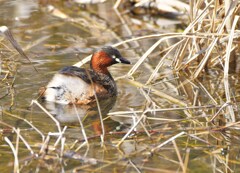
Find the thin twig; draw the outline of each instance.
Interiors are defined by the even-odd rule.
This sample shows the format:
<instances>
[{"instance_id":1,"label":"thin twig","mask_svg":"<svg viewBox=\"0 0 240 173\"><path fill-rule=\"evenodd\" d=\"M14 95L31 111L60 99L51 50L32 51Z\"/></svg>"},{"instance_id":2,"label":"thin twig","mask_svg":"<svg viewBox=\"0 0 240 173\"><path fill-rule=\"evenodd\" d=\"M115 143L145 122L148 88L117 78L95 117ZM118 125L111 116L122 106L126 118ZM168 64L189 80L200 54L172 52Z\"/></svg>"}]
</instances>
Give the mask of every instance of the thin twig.
<instances>
[{"instance_id":1,"label":"thin twig","mask_svg":"<svg viewBox=\"0 0 240 173\"><path fill-rule=\"evenodd\" d=\"M12 150L14 157L14 173L19 173L20 172L19 168L19 164L17 152L12 143L7 137L4 137L4 139L8 144Z\"/></svg>"}]
</instances>

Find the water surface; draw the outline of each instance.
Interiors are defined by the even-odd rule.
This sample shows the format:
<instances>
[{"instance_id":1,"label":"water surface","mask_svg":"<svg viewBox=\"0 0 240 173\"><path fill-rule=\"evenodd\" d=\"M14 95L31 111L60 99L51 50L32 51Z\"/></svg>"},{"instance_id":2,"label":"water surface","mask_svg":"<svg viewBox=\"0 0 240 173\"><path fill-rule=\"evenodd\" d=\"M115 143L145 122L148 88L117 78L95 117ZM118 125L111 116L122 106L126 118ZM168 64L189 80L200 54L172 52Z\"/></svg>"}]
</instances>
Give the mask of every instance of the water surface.
<instances>
[{"instance_id":1,"label":"water surface","mask_svg":"<svg viewBox=\"0 0 240 173\"><path fill-rule=\"evenodd\" d=\"M197 122L188 119L190 115L201 116L208 111L196 110L188 111L182 110L153 112L149 111L146 115L159 120L150 120L145 124L153 138L148 138L143 126L136 127L136 133L132 133L123 143L120 148L114 147L137 120L141 117L141 113L124 116L120 113L113 116L107 116L108 112L145 110L146 106L152 109L176 108L180 106L153 94L149 88L137 87L129 83L127 77L117 80L119 93L117 98L103 103L101 107L106 135L105 140L105 147L100 144L101 126L98 108L85 106L74 108L75 106L41 103L60 123L60 128L68 127L64 133L65 140L65 156L63 160L55 155L60 155L61 145L57 145L56 150L52 149L58 137L52 135L49 144L49 154L35 159L21 141L18 155L21 172L44 172L48 171L57 172L77 171L114 172L135 172L139 169L145 172L182 172L178 157L172 143L168 144L159 151L152 155L151 150L170 138L184 131L189 132L204 133L198 136L201 140L193 136L184 136L176 140L182 159L188 158L188 166L189 172L215 172L216 168L212 168L213 165L220 170L228 169L224 163L227 155L232 163L228 166L235 171L239 170L239 160L237 159L239 151L238 143L236 141L239 132L225 130L223 134L218 131L206 133L206 117L200 117ZM100 47L120 42L127 39L143 35L174 31L180 26L158 21L174 21L169 19L138 17L129 13L119 16L112 8L114 2L110 1L101 4L81 5L70 2L62 2L50 4L55 7L55 11L49 11L49 4L42 3L35 1L28 0L24 1L0 1L0 25L5 25L10 28L14 36L31 60L32 64L13 52L9 51L7 47L12 48L7 40L3 40L1 46L4 62L9 58L13 63L12 76L6 81L13 84L12 93L0 99L1 109L5 111L1 115L1 121L21 130L21 134L36 153L41 155L40 149L43 145L42 136L33 128L22 119L31 122L46 137L49 132L56 133L58 128L54 121L42 110L36 105L30 107L31 101L38 98L38 91L41 86L45 86L55 73L64 66L72 65L88 56L95 50ZM188 77L184 74L175 73L171 67L171 56L166 61L164 66L155 78L156 83L152 86L157 90L164 92L186 103L190 103L194 101L193 91L199 92L199 100L206 105L214 104L205 91L211 91L212 96L218 98L216 90L222 90L221 79L215 79L214 73L220 69L212 69L213 73L201 81L193 81L186 84ZM134 64L158 39L155 38L129 42L118 47L119 51ZM159 61L159 52L167 46L165 42L150 56L132 76L136 81L145 83ZM14 161L12 151L3 138L0 142L0 172L12 172ZM132 66L118 64L110 68L111 73L115 79L126 75ZM9 138L15 146L17 136L9 127L1 125L1 136ZM85 146L77 150L84 141L84 136L81 130L78 114L81 118L89 141L89 149ZM0 93L2 97L9 86L4 84ZM217 110L215 108L209 110L209 114ZM76 150L76 158L70 154ZM11 117L9 113L22 118ZM229 155L222 153L223 148ZM85 159L79 159L79 155ZM38 70L34 70L33 65ZM225 140L228 136L230 140Z\"/></svg>"}]
</instances>

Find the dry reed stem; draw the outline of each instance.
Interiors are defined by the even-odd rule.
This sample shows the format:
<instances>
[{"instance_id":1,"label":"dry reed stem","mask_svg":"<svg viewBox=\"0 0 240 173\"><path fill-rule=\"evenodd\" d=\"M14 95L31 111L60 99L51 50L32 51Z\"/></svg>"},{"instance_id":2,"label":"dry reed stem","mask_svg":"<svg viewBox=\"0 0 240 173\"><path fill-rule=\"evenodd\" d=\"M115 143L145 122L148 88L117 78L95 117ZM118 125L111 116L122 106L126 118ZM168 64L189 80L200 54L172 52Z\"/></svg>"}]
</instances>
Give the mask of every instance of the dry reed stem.
<instances>
[{"instance_id":1,"label":"dry reed stem","mask_svg":"<svg viewBox=\"0 0 240 173\"><path fill-rule=\"evenodd\" d=\"M237 5L238 1L237 0L231 1L233 0L225 0L224 3L225 15L229 14L228 13L228 10L231 8L235 9ZM227 31L230 31L233 25L232 26L232 21L235 20L233 15L232 15L227 19L226 23L226 27Z\"/></svg>"},{"instance_id":2,"label":"dry reed stem","mask_svg":"<svg viewBox=\"0 0 240 173\"><path fill-rule=\"evenodd\" d=\"M45 36L38 39L33 42L32 42L24 47L23 50L26 51L40 44L41 43L42 43L48 39L50 38L49 34L48 36Z\"/></svg>"},{"instance_id":3,"label":"dry reed stem","mask_svg":"<svg viewBox=\"0 0 240 173\"><path fill-rule=\"evenodd\" d=\"M89 145L86 141L86 140L74 150L76 152L80 150L83 146L87 145L86 153L89 149Z\"/></svg>"},{"instance_id":4,"label":"dry reed stem","mask_svg":"<svg viewBox=\"0 0 240 173\"><path fill-rule=\"evenodd\" d=\"M19 172L19 162L18 158L19 148L19 142L20 130L18 127L16 130L17 134L16 132L16 139L15 150L17 158L17 160L15 157L14 166L14 172Z\"/></svg>"},{"instance_id":5,"label":"dry reed stem","mask_svg":"<svg viewBox=\"0 0 240 173\"><path fill-rule=\"evenodd\" d=\"M146 104L143 106L146 107L142 109L146 110L154 110L160 107L156 105L158 104L149 96L150 92L150 91L149 89L146 94L146 91L142 88L139 89L141 93L145 98L146 100ZM152 111L151 112L151 114L156 115L156 112Z\"/></svg>"},{"instance_id":6,"label":"dry reed stem","mask_svg":"<svg viewBox=\"0 0 240 173\"><path fill-rule=\"evenodd\" d=\"M172 140L173 145L177 155L179 162L180 165L182 169L183 173L186 173L186 169L187 170L184 164L179 150L175 141L176 140Z\"/></svg>"},{"instance_id":7,"label":"dry reed stem","mask_svg":"<svg viewBox=\"0 0 240 173\"><path fill-rule=\"evenodd\" d=\"M121 15L117 8L114 8L114 10L116 14L121 22L123 27L124 27L125 30L128 35L133 36L134 34L131 30L127 23L129 22L125 21L125 20L122 15L122 13ZM133 47L139 47L140 45L138 41L133 41L134 44ZM126 48L130 47L125 43L122 45Z\"/></svg>"},{"instance_id":8,"label":"dry reed stem","mask_svg":"<svg viewBox=\"0 0 240 173\"><path fill-rule=\"evenodd\" d=\"M67 126L64 126L64 127L61 132L59 136L59 134L57 134L58 138L54 144L54 148L56 148L56 147L61 140L62 143L62 139L65 132L67 128ZM51 135L51 132L48 134Z\"/></svg>"},{"instance_id":9,"label":"dry reed stem","mask_svg":"<svg viewBox=\"0 0 240 173\"><path fill-rule=\"evenodd\" d=\"M210 55L211 55L212 51L216 44L219 38L214 38L214 39L209 46L207 50L207 52L203 58L203 59L198 66L194 73L193 77L194 79L198 77L201 71L202 71L206 64L208 60ZM218 34L222 34L224 27L226 23L226 22L233 13L234 12L234 8L229 8L228 12L224 18L223 21L220 26L217 32Z\"/></svg>"},{"instance_id":10,"label":"dry reed stem","mask_svg":"<svg viewBox=\"0 0 240 173\"><path fill-rule=\"evenodd\" d=\"M150 134L145 126L141 120L140 123L140 124L143 129L148 137L150 138L151 136L151 134ZM138 119L137 120L138 122L139 118L138 115L133 112L134 118ZM135 129L135 131L136 131L136 130Z\"/></svg>"},{"instance_id":11,"label":"dry reed stem","mask_svg":"<svg viewBox=\"0 0 240 173\"><path fill-rule=\"evenodd\" d=\"M48 25L44 25L40 26L37 28L28 28L28 32L30 33L45 32L43 31L48 30L54 28L60 27L66 23L62 21L59 22L57 22L52 24L48 23Z\"/></svg>"},{"instance_id":12,"label":"dry reed stem","mask_svg":"<svg viewBox=\"0 0 240 173\"><path fill-rule=\"evenodd\" d=\"M26 147L30 152L33 156L35 154L31 147L25 139L25 137L24 139L20 133L19 131L18 135L19 137L22 141ZM16 132L17 132L15 128L12 129Z\"/></svg>"},{"instance_id":13,"label":"dry reed stem","mask_svg":"<svg viewBox=\"0 0 240 173\"><path fill-rule=\"evenodd\" d=\"M66 137L62 137L64 138L61 138L61 144L60 157L63 158L64 152L64 148L66 140Z\"/></svg>"},{"instance_id":14,"label":"dry reed stem","mask_svg":"<svg viewBox=\"0 0 240 173\"><path fill-rule=\"evenodd\" d=\"M225 60L226 56L226 52L227 51L223 50L223 56L221 55L216 56L216 57L211 59L210 64L213 68L214 67L220 64L224 70L224 65L223 61ZM237 46L233 46L230 51L231 52L237 48Z\"/></svg>"},{"instance_id":15,"label":"dry reed stem","mask_svg":"<svg viewBox=\"0 0 240 173\"><path fill-rule=\"evenodd\" d=\"M38 133L40 133L38 134L42 137L42 141L46 140L45 139L45 137L43 133L36 127L30 122L26 119L24 118L22 118L16 115L10 113L4 110L2 112L7 115L13 117L17 119L19 119L25 122L31 127Z\"/></svg>"},{"instance_id":16,"label":"dry reed stem","mask_svg":"<svg viewBox=\"0 0 240 173\"><path fill-rule=\"evenodd\" d=\"M225 107L229 106L230 102L227 102L223 104L220 108L212 117L209 121L209 122L213 122L214 120L220 113Z\"/></svg>"},{"instance_id":17,"label":"dry reed stem","mask_svg":"<svg viewBox=\"0 0 240 173\"><path fill-rule=\"evenodd\" d=\"M137 62L137 63L134 64L132 68L128 71L127 76L132 76L133 74L139 67L144 61L151 53L158 45L159 47L159 44L168 39L172 38L176 38L179 36L170 36L168 37L164 37L160 39L149 48L142 56Z\"/></svg>"},{"instance_id":18,"label":"dry reed stem","mask_svg":"<svg viewBox=\"0 0 240 173\"><path fill-rule=\"evenodd\" d=\"M206 88L205 86L204 88L204 86L201 82L197 80L198 85L200 86L202 90L203 90L213 103L213 104L217 105L219 103L216 101L217 100L213 98L213 97Z\"/></svg>"},{"instance_id":19,"label":"dry reed stem","mask_svg":"<svg viewBox=\"0 0 240 173\"><path fill-rule=\"evenodd\" d=\"M165 93L155 89L150 86L146 86L143 84L139 83L139 82L127 79L126 80L127 82L132 85L136 87L146 88L147 89L151 91L151 94L153 94L166 99L169 101L182 106L186 106L186 103L183 102L169 95L168 95Z\"/></svg>"},{"instance_id":20,"label":"dry reed stem","mask_svg":"<svg viewBox=\"0 0 240 173\"><path fill-rule=\"evenodd\" d=\"M215 154L213 155L214 157L217 161L225 166L225 172L235 172L229 167L228 163L229 165L228 161L229 163L228 156L229 156L228 154L225 158L219 155L219 154ZM219 173L221 171L219 168ZM218 170L217 168L216 170Z\"/></svg>"},{"instance_id":21,"label":"dry reed stem","mask_svg":"<svg viewBox=\"0 0 240 173\"><path fill-rule=\"evenodd\" d=\"M196 134L188 134L188 136L195 139L208 145L209 145L211 144L207 141L201 138L196 136ZM194 129L193 128L193 130L194 130Z\"/></svg>"},{"instance_id":22,"label":"dry reed stem","mask_svg":"<svg viewBox=\"0 0 240 173\"><path fill-rule=\"evenodd\" d=\"M88 139L83 125L83 124L80 116L76 108L76 106L74 103L73 105L78 118L81 130L85 141L87 145L88 147L89 145Z\"/></svg>"},{"instance_id":23,"label":"dry reed stem","mask_svg":"<svg viewBox=\"0 0 240 173\"><path fill-rule=\"evenodd\" d=\"M92 79L88 71L86 70L87 75L91 82L91 86L94 94L94 96L96 100L97 107L99 115L101 126L102 136L101 134L100 138L103 146L104 142L105 134L105 130L104 125L103 118L101 110L99 101L94 87Z\"/></svg>"},{"instance_id":24,"label":"dry reed stem","mask_svg":"<svg viewBox=\"0 0 240 173\"><path fill-rule=\"evenodd\" d=\"M142 36L135 38L128 39L121 42L117 43L111 46L116 47L130 42L146 39L150 39L162 37L172 36L174 38L179 36L180 37L193 37L190 35L184 35L181 33L169 33L165 34L154 34L150 35ZM74 64L73 66L81 67L81 66L89 61L90 61L91 57L91 55L90 55L86 57L82 60ZM204 37L204 33L203 35L200 35L200 37Z\"/></svg>"},{"instance_id":25,"label":"dry reed stem","mask_svg":"<svg viewBox=\"0 0 240 173\"><path fill-rule=\"evenodd\" d=\"M139 154L145 151L146 149L146 148L138 150L137 151L126 154L122 152L119 148L117 148L119 152L123 155L123 158L118 159L113 161L103 160L102 160L98 162L106 163L106 164L100 167L95 169L94 172L98 172L104 168L111 166L114 164L122 165L121 161L125 161L125 160L129 159L134 156L138 156L136 155ZM124 166L126 165L124 162Z\"/></svg>"},{"instance_id":26,"label":"dry reed stem","mask_svg":"<svg viewBox=\"0 0 240 173\"><path fill-rule=\"evenodd\" d=\"M182 62L184 58L187 51L188 46L191 39L190 38L186 38L188 39L184 39L180 41L184 42L185 40L185 44L184 44L182 49L179 53L179 54L176 55L176 60L173 61L172 65L175 66L175 69L180 69L178 68L182 66ZM193 49L192 49L189 54L189 58L190 57L193 51ZM194 37L193 39L195 39Z\"/></svg>"},{"instance_id":27,"label":"dry reed stem","mask_svg":"<svg viewBox=\"0 0 240 173\"><path fill-rule=\"evenodd\" d=\"M58 131L59 135L60 135L62 131L60 125L60 124L56 118L53 117L55 116L53 116L40 104L39 104L37 100L32 100L31 106L33 104L35 104L49 116L55 123L58 129Z\"/></svg>"},{"instance_id":28,"label":"dry reed stem","mask_svg":"<svg viewBox=\"0 0 240 173\"><path fill-rule=\"evenodd\" d=\"M20 138L26 147L30 152L32 154L34 154L34 152L30 146L20 133L18 134ZM17 129L16 131L15 127L13 127L10 125L1 121L0 120L0 124L1 124L9 128L11 128L17 135Z\"/></svg>"},{"instance_id":29,"label":"dry reed stem","mask_svg":"<svg viewBox=\"0 0 240 173\"><path fill-rule=\"evenodd\" d=\"M4 140L7 142L11 149L13 153L14 157L14 168L13 172L15 173L19 173L20 172L19 167L18 154L11 141L6 137L4 137Z\"/></svg>"},{"instance_id":30,"label":"dry reed stem","mask_svg":"<svg viewBox=\"0 0 240 173\"><path fill-rule=\"evenodd\" d=\"M210 33L186 33L188 34L180 33L169 33L165 34L157 34L144 36L130 39L123 41L113 45L113 47L115 47L126 43L143 39L155 38L160 37L164 37L157 42L150 48L149 49L128 72L128 76L131 76L139 67L151 52L163 41L170 38L175 38L179 37L186 38L195 38L197 37L202 38L206 38L210 39L209 34ZM205 51L207 51L209 55L206 56L202 62L202 66L201 64L196 71L198 73L194 76L198 76L198 75L203 67L204 67L207 60L211 52L209 49L206 49L202 50L197 54L192 57L181 65L178 69L181 69L192 61L194 60ZM219 37L223 36L225 34L218 34L220 33L214 34L216 33L211 33L211 37L215 37L213 43L212 41L212 46L210 46L211 51L213 49L215 44ZM91 55L89 56L88 56L79 62L73 65L79 67L80 67L91 59ZM183 56L184 52L183 50L181 56ZM181 64L180 60L178 64ZM236 34L237 33L233 34L236 35ZM186 46L187 45L183 46L186 47Z\"/></svg>"},{"instance_id":31,"label":"dry reed stem","mask_svg":"<svg viewBox=\"0 0 240 173\"><path fill-rule=\"evenodd\" d=\"M142 119L146 116L144 112L142 114L135 124L133 124L133 125L130 129L118 143L116 146L119 147L120 147L120 146L124 141L137 126L140 122L141 120L142 122Z\"/></svg>"},{"instance_id":32,"label":"dry reed stem","mask_svg":"<svg viewBox=\"0 0 240 173\"><path fill-rule=\"evenodd\" d=\"M176 111L180 111L192 109L206 109L206 108L210 109L223 107L220 105L203 105L201 106L190 106L175 108L168 108L152 109L147 110L149 109L147 109L143 111L141 110L133 111L135 110L131 111L123 111L111 112L107 114L110 116L119 116L117 115L123 116L127 114L138 113L142 114L143 112L150 113L153 111L154 112L159 112ZM147 117L150 118L152 117Z\"/></svg>"},{"instance_id":33,"label":"dry reed stem","mask_svg":"<svg viewBox=\"0 0 240 173\"><path fill-rule=\"evenodd\" d=\"M45 139L45 140L42 144L41 148L39 152L39 156L40 154L43 159L44 157L46 154L46 153L50 139L50 137L48 134L46 138Z\"/></svg>"},{"instance_id":34,"label":"dry reed stem","mask_svg":"<svg viewBox=\"0 0 240 173\"><path fill-rule=\"evenodd\" d=\"M137 173L141 173L142 172L141 169L138 168L137 165L136 165L129 159L128 161L134 169L134 171L135 169Z\"/></svg>"},{"instance_id":35,"label":"dry reed stem","mask_svg":"<svg viewBox=\"0 0 240 173\"><path fill-rule=\"evenodd\" d=\"M187 148L186 151L184 162L184 167L187 168L188 166L190 153L190 148ZM187 170L187 169L186 168L186 170Z\"/></svg>"},{"instance_id":36,"label":"dry reed stem","mask_svg":"<svg viewBox=\"0 0 240 173\"><path fill-rule=\"evenodd\" d=\"M170 53L171 53L173 49L174 49L185 40L182 40L178 42L171 46L171 47L165 54L161 59L154 70L150 76L148 80L145 84L146 85L150 84L150 83L156 75L157 73L164 63L163 61L166 59L169 54Z\"/></svg>"},{"instance_id":37,"label":"dry reed stem","mask_svg":"<svg viewBox=\"0 0 240 173\"><path fill-rule=\"evenodd\" d=\"M176 135L175 135L167 140L156 147L152 148L151 151L152 153L155 152L165 145L179 137L186 134L186 132L182 131L184 132L181 132Z\"/></svg>"},{"instance_id":38,"label":"dry reed stem","mask_svg":"<svg viewBox=\"0 0 240 173\"><path fill-rule=\"evenodd\" d=\"M113 8L116 9L118 8L122 0L117 0L114 5Z\"/></svg>"},{"instance_id":39,"label":"dry reed stem","mask_svg":"<svg viewBox=\"0 0 240 173\"><path fill-rule=\"evenodd\" d=\"M231 52L230 51L232 46L234 31L235 31L235 27L239 19L239 16L236 16L234 19L234 20L230 34L230 36L226 51L226 55L224 69L224 80L225 94L227 102L231 102L230 93L229 83L228 78L229 64L230 56ZM228 106L227 108L230 114L231 120L231 122L236 122L236 120L234 112L232 105Z\"/></svg>"},{"instance_id":40,"label":"dry reed stem","mask_svg":"<svg viewBox=\"0 0 240 173\"><path fill-rule=\"evenodd\" d=\"M29 58L24 52L21 47L18 43L14 38L11 32L8 28L7 26L1 26L0 29L0 34L3 34L12 45L18 52L20 55L29 61L36 72L37 72L37 70L32 64L31 60Z\"/></svg>"},{"instance_id":41,"label":"dry reed stem","mask_svg":"<svg viewBox=\"0 0 240 173\"><path fill-rule=\"evenodd\" d=\"M214 0L213 0L202 10L201 14L198 15L188 26L184 31L183 34L185 34L189 33L190 29L191 31L193 27L200 21L202 21L203 18L208 14L207 11L209 8L212 2L213 4Z\"/></svg>"}]
</instances>

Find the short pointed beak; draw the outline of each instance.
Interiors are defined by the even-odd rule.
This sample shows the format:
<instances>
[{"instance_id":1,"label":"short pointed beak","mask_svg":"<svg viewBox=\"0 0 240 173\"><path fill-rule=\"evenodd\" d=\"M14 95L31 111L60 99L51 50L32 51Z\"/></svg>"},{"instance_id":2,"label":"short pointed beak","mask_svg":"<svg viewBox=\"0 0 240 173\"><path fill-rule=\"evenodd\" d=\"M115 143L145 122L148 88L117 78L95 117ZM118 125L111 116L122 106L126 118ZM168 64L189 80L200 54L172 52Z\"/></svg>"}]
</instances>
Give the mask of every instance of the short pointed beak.
<instances>
[{"instance_id":1,"label":"short pointed beak","mask_svg":"<svg viewBox=\"0 0 240 173\"><path fill-rule=\"evenodd\" d=\"M126 59L122 57L120 59L119 57L120 63L127 64L131 64L131 62Z\"/></svg>"}]
</instances>

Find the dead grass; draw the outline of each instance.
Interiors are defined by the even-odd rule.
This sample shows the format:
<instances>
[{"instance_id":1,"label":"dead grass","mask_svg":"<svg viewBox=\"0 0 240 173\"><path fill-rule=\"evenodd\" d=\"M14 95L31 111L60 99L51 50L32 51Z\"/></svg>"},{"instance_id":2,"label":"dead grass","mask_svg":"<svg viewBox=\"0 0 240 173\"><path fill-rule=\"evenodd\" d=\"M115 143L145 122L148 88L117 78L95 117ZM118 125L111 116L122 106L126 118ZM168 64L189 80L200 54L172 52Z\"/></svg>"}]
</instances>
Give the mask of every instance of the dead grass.
<instances>
[{"instance_id":1,"label":"dead grass","mask_svg":"<svg viewBox=\"0 0 240 173\"><path fill-rule=\"evenodd\" d=\"M14 156L14 172L20 172L20 165L29 158L22 159L20 163L18 156L19 143L23 142L31 155L31 159L36 157L40 160L46 160L51 156L53 160L57 160L65 158L77 160L81 160L84 164L73 168L74 171L89 170L96 172L111 166L116 165L131 167L136 172L142 172L140 170L172 172L164 169L150 167L133 163L137 156L147 160L157 156L162 159L178 165L178 172L188 172L191 149L197 148L191 141L198 142L205 146L212 146L219 147L208 139L208 135L222 142L226 137L223 132L239 129L238 112L238 102L229 84L229 76L231 69L236 70L235 66L239 55L239 11L240 3L237 1L227 1L223 4L213 0L208 2L201 0L197 1L190 1L188 14L189 22L188 27L181 33L169 33L150 35L132 38L128 40L121 41L113 46L125 45L133 42L137 44L139 40L154 38L158 40L143 54L126 74L116 80L125 80L130 85L138 89L145 99L145 102L141 110L124 110L117 112L111 112L104 120L101 116L102 129L105 120L111 117L118 117L132 119L131 127L127 131L106 133L103 129L102 134L93 137L87 136L81 118L79 118L79 122L84 138L70 144L68 142L68 138L65 134L67 126L61 127L61 123L34 99L32 103L36 105L44 111L51 119L55 124L58 132L49 132L46 136L41 129L35 127L33 122L23 119L4 110L0 110L2 114L6 114L15 118L24 120L29 126L41 136L42 140L40 144L40 149L31 149L34 145L24 139L20 130L0 120L0 124L4 127L10 128L16 135L16 142L10 141L7 137L3 138L10 147ZM171 59L171 66L174 72L187 76L183 78L179 75L181 79L179 85L175 87L185 92L187 99L182 100L157 89L159 80L158 76L162 68L164 68L167 59ZM135 74L140 71L142 66L154 51L159 48L160 44L166 43L170 39L177 39L177 41L161 52L158 63L149 75L148 80L143 82L134 80ZM104 147L114 146L115 151L123 154L113 161L96 158L90 158L86 155L91 148L89 140L100 138L103 145L102 150L108 150ZM17 68L17 62L13 61L10 67L9 63L9 59L1 59L2 66L0 73L3 76L0 83L6 91L6 95L14 94L12 87L14 84L14 72ZM215 165L215 170L219 169L232 172L231 162L236 162L229 153L225 154L219 151L224 148L221 144L218 150L213 151L208 154L213 158L212 165ZM202 82L201 78L208 74L213 68L220 68L222 73L215 77L220 79L212 88L205 88ZM4 27L1 31L11 43L16 50L25 58L29 60L9 31ZM182 111L186 117L180 119L166 118L155 116L156 114L161 112L170 113L176 111ZM123 145L136 140L136 145L140 148L127 154L121 151ZM76 21L55 8L52 12L54 16L69 20L71 22L75 23ZM163 99L170 103L174 107L166 108L162 108L156 103L158 99ZM169 158L165 155L161 153L168 149L174 152L176 159ZM7 46L1 41L1 46L13 56L17 53ZM90 60L90 55L83 60L75 65L79 67ZM207 96L207 103L199 96L200 88ZM115 134L114 140L109 144L105 139ZM219 83L224 86L224 90L216 89ZM122 3L118 0L115 5L115 10ZM81 150L86 150L84 156L77 152ZM229 151L230 143L226 140L227 151ZM147 142L147 146L141 148L138 146L143 145ZM188 127L184 127L183 123L188 123ZM223 165L223 168L217 168L219 164ZM13 105L14 101L12 96L11 105ZM66 149L71 144L70 151ZM100 164L94 168L90 166ZM170 57L171 53L175 55ZM224 120L221 119L224 114ZM31 47L27 45L27 49Z\"/></svg>"}]
</instances>

